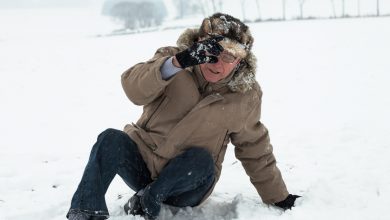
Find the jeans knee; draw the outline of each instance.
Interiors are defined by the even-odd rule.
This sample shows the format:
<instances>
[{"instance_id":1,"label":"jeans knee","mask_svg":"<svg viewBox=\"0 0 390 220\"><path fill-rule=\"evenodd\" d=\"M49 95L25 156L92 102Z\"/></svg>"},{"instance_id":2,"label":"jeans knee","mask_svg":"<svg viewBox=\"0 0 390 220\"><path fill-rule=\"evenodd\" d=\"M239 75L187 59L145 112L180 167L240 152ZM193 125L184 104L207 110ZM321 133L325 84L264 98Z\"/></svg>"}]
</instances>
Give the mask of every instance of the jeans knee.
<instances>
[{"instance_id":1,"label":"jeans knee","mask_svg":"<svg viewBox=\"0 0 390 220\"><path fill-rule=\"evenodd\" d=\"M127 139L129 138L127 134L122 131L115 129L111 128L109 128L105 130L100 134L99 134L98 138L110 139L115 140L119 138L120 139Z\"/></svg>"},{"instance_id":2,"label":"jeans knee","mask_svg":"<svg viewBox=\"0 0 390 220\"><path fill-rule=\"evenodd\" d=\"M189 159L195 161L196 161L196 163L202 166L206 169L211 171L209 172L213 172L214 170L214 161L212 156L210 152L203 148L195 147L191 148L189 148L184 154L188 155Z\"/></svg>"},{"instance_id":3,"label":"jeans knee","mask_svg":"<svg viewBox=\"0 0 390 220\"><path fill-rule=\"evenodd\" d=\"M192 157L194 157L203 158L207 160L208 159L212 159L211 153L207 150L203 148L197 147L193 147L188 149L184 152L187 154L191 156Z\"/></svg>"},{"instance_id":4,"label":"jeans knee","mask_svg":"<svg viewBox=\"0 0 390 220\"><path fill-rule=\"evenodd\" d=\"M122 131L115 129L111 128L107 128L107 129L103 131L100 135L119 135Z\"/></svg>"},{"instance_id":5,"label":"jeans knee","mask_svg":"<svg viewBox=\"0 0 390 220\"><path fill-rule=\"evenodd\" d=\"M98 137L98 142L102 143L98 145L101 148L105 148L109 147L112 151L112 147L119 147L129 140L130 138L125 132L118 130L110 128L109 128L100 133Z\"/></svg>"}]
</instances>

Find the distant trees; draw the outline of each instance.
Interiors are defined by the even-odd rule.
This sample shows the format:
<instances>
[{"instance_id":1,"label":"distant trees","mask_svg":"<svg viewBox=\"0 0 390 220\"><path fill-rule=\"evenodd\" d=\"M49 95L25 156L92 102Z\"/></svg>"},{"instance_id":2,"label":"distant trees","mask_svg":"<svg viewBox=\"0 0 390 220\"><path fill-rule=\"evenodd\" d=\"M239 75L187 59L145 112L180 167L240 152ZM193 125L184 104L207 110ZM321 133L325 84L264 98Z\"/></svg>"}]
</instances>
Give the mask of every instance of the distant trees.
<instances>
[{"instance_id":1,"label":"distant trees","mask_svg":"<svg viewBox=\"0 0 390 220\"><path fill-rule=\"evenodd\" d=\"M108 0L103 8L103 13L123 22L125 28L129 29L133 29L149 27L161 25L162 21L166 15L166 10L164 5L160 1L160 5L158 1L145 1L123 0Z\"/></svg>"},{"instance_id":2,"label":"distant trees","mask_svg":"<svg viewBox=\"0 0 390 220\"><path fill-rule=\"evenodd\" d=\"M351 16L347 13L346 12L346 0L341 0L341 17L348 17ZM356 7L357 9L356 16L360 17L361 15L361 0L356 0ZM379 0L376 0L376 16L380 16L380 7ZM336 12L334 0L330 0L332 5L333 13L333 17L335 18L337 17Z\"/></svg>"},{"instance_id":3,"label":"distant trees","mask_svg":"<svg viewBox=\"0 0 390 220\"><path fill-rule=\"evenodd\" d=\"M380 9L379 0L377 0L377 16L380 16Z\"/></svg>"},{"instance_id":4,"label":"distant trees","mask_svg":"<svg viewBox=\"0 0 390 220\"><path fill-rule=\"evenodd\" d=\"M150 27L160 25L167 14L164 2L164 0L105 0L105 3L103 7L103 14L109 15L123 22L126 29L135 29L143 27ZM208 16L216 12L224 11L224 5L228 1L218 0L171 0L176 9L177 14L177 18L183 18L187 16L203 14L204 17ZM262 13L263 7L269 5L263 0L237 0L236 10L241 10L243 21L248 21L248 16L253 16L253 12L257 9L258 15L255 21L268 20L263 18L262 17ZM334 18L343 17L350 17L347 6L350 6L353 1L356 5L356 16L361 16L361 0L350 0L350 2L346 2L346 0L322 0L330 2L330 17ZM307 0L298 0L294 1L280 0L282 11L282 17L277 19L286 20L287 4L299 7L298 13L296 16L297 19L304 19L309 16L314 16L308 14L304 9L306 6ZM370 0L372 5L376 3L376 11L367 16L380 16L380 0ZM251 14L247 11L248 7L257 7L250 10ZM304 12L306 12L306 17L304 17ZM314 2L310 2L310 4L314 4ZM271 20L274 18L268 18Z\"/></svg>"},{"instance_id":5,"label":"distant trees","mask_svg":"<svg viewBox=\"0 0 390 220\"><path fill-rule=\"evenodd\" d=\"M337 17L335 5L334 0L330 0L332 8L333 16L335 19Z\"/></svg>"},{"instance_id":6,"label":"distant trees","mask_svg":"<svg viewBox=\"0 0 390 220\"><path fill-rule=\"evenodd\" d=\"M258 20L261 20L261 13L259 0L255 0L258 13Z\"/></svg>"},{"instance_id":7,"label":"distant trees","mask_svg":"<svg viewBox=\"0 0 390 220\"><path fill-rule=\"evenodd\" d=\"M209 16L209 15L219 11L222 11L224 1L222 0L173 0L174 5L178 13L178 18L182 18L185 16L197 14L202 14L205 16Z\"/></svg>"},{"instance_id":8,"label":"distant trees","mask_svg":"<svg viewBox=\"0 0 390 220\"><path fill-rule=\"evenodd\" d=\"M203 4L196 0L173 0L173 3L178 13L178 18L182 18L185 16L196 14L203 13L204 9L202 8L204 7Z\"/></svg>"},{"instance_id":9,"label":"distant trees","mask_svg":"<svg viewBox=\"0 0 390 220\"><path fill-rule=\"evenodd\" d=\"M307 0L298 0L299 7L300 11L300 17L298 18L303 19L303 6L306 1Z\"/></svg>"},{"instance_id":10,"label":"distant trees","mask_svg":"<svg viewBox=\"0 0 390 220\"><path fill-rule=\"evenodd\" d=\"M360 6L360 0L357 0L357 14L360 18L361 13Z\"/></svg>"},{"instance_id":11,"label":"distant trees","mask_svg":"<svg viewBox=\"0 0 390 220\"><path fill-rule=\"evenodd\" d=\"M216 0L211 0L213 8L213 12L216 12L217 10Z\"/></svg>"},{"instance_id":12,"label":"distant trees","mask_svg":"<svg viewBox=\"0 0 390 220\"><path fill-rule=\"evenodd\" d=\"M133 13L137 9L137 5L133 3L125 2L120 2L113 7L110 13L111 15L112 16L124 22L124 24L125 28L134 29L135 29L136 25L136 19L137 21L136 15L137 14Z\"/></svg>"},{"instance_id":13,"label":"distant trees","mask_svg":"<svg viewBox=\"0 0 390 220\"><path fill-rule=\"evenodd\" d=\"M246 15L245 11L246 13L245 6L246 0L240 0L241 5L242 15L243 19L241 20L245 21L246 19Z\"/></svg>"},{"instance_id":14,"label":"distant trees","mask_svg":"<svg viewBox=\"0 0 390 220\"><path fill-rule=\"evenodd\" d=\"M208 16L218 11L223 11L223 5L225 4L223 0L172 0L176 6L179 16L177 17L181 18L185 15L202 14L205 16ZM256 7L258 15L255 20L258 21L262 20L262 16L261 11L264 1L264 5L270 5L265 3L266 0L240 0L236 1L240 8L236 8L241 11L243 21L247 20L250 13L248 12L247 8L250 4L252 7ZM346 0L329 0L330 4L331 13L330 17L336 18L339 17L348 17L347 10L347 6L351 3L347 4ZM281 0L282 12L282 20L287 20L286 16L287 10L286 8L287 4L298 6L298 14L296 15L298 19L305 19L305 9L307 0L296 0L293 4L292 0L291 3L286 0ZM376 3L377 7L376 11L376 15L380 16L380 0L370 0ZM360 0L356 0L357 10L357 16L360 16ZM314 4L314 2L310 2L310 4Z\"/></svg>"}]
</instances>

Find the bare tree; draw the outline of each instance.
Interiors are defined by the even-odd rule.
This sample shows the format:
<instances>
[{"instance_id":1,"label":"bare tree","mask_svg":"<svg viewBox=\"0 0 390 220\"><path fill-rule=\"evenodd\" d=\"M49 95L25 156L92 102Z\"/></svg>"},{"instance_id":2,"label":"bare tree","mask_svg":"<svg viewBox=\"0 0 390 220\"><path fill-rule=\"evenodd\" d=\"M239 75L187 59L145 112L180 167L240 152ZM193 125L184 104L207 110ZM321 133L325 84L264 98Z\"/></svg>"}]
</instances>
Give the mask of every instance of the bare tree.
<instances>
[{"instance_id":1,"label":"bare tree","mask_svg":"<svg viewBox=\"0 0 390 220\"><path fill-rule=\"evenodd\" d=\"M209 14L208 3L207 5L208 1L206 0L200 0L202 1L198 1L198 4L203 15L203 17L205 17Z\"/></svg>"},{"instance_id":2,"label":"bare tree","mask_svg":"<svg viewBox=\"0 0 390 220\"><path fill-rule=\"evenodd\" d=\"M140 28L141 27L150 27L157 23L156 22L154 19L154 15L156 11L154 8L155 7L153 3L149 2L142 2L137 5L137 11L139 12L137 16Z\"/></svg>"},{"instance_id":3,"label":"bare tree","mask_svg":"<svg viewBox=\"0 0 390 220\"><path fill-rule=\"evenodd\" d=\"M282 4L283 18L282 16L283 20L286 20L286 0L282 0Z\"/></svg>"},{"instance_id":4,"label":"bare tree","mask_svg":"<svg viewBox=\"0 0 390 220\"><path fill-rule=\"evenodd\" d=\"M212 2L213 9L213 13L215 13L217 11L216 4L215 0L210 1Z\"/></svg>"},{"instance_id":5,"label":"bare tree","mask_svg":"<svg viewBox=\"0 0 390 220\"><path fill-rule=\"evenodd\" d=\"M334 1L335 0L330 0L332 7L333 13L333 17L336 18L337 17L336 12Z\"/></svg>"},{"instance_id":6,"label":"bare tree","mask_svg":"<svg viewBox=\"0 0 390 220\"><path fill-rule=\"evenodd\" d=\"M140 28L146 28L162 24L163 19L166 15L166 9L161 7L158 3L146 2L119 2L110 9L109 10L109 15L118 20L123 22L125 28L133 30Z\"/></svg>"},{"instance_id":7,"label":"bare tree","mask_svg":"<svg viewBox=\"0 0 390 220\"><path fill-rule=\"evenodd\" d=\"M300 19L303 19L303 6L306 1L307 0L298 0L300 11Z\"/></svg>"},{"instance_id":8,"label":"bare tree","mask_svg":"<svg viewBox=\"0 0 390 220\"><path fill-rule=\"evenodd\" d=\"M179 11L179 17L182 18L184 17L184 0L179 0L179 7L178 5Z\"/></svg>"},{"instance_id":9,"label":"bare tree","mask_svg":"<svg viewBox=\"0 0 390 220\"><path fill-rule=\"evenodd\" d=\"M380 7L379 0L377 0L377 16L380 16Z\"/></svg>"},{"instance_id":10,"label":"bare tree","mask_svg":"<svg viewBox=\"0 0 390 220\"><path fill-rule=\"evenodd\" d=\"M128 2L120 2L111 9L110 14L113 17L121 21L123 21L124 27L128 29L134 29L138 27L139 25L138 18L137 18L135 13L134 12L136 11L137 7L136 3Z\"/></svg>"},{"instance_id":11,"label":"bare tree","mask_svg":"<svg viewBox=\"0 0 390 220\"><path fill-rule=\"evenodd\" d=\"M185 0L183 1L190 2L196 2L199 11L201 11L204 16L209 16L207 15L212 14L222 10L223 9L224 1L222 0L210 0L212 1L206 0Z\"/></svg>"},{"instance_id":12,"label":"bare tree","mask_svg":"<svg viewBox=\"0 0 390 220\"><path fill-rule=\"evenodd\" d=\"M187 15L191 15L198 14L202 13L204 9L203 8L203 3L199 2L201 1L191 0L173 0L173 3L176 8L178 12L178 18L182 18Z\"/></svg>"},{"instance_id":13,"label":"bare tree","mask_svg":"<svg viewBox=\"0 0 390 220\"><path fill-rule=\"evenodd\" d=\"M224 10L222 10L223 8L223 3L224 1L223 0L219 0L218 3L218 5L219 9L217 10L222 11Z\"/></svg>"},{"instance_id":14,"label":"bare tree","mask_svg":"<svg viewBox=\"0 0 390 220\"><path fill-rule=\"evenodd\" d=\"M259 0L254 1L256 2L257 9L258 13L258 19L261 20L261 16L260 5Z\"/></svg>"},{"instance_id":15,"label":"bare tree","mask_svg":"<svg viewBox=\"0 0 390 220\"><path fill-rule=\"evenodd\" d=\"M360 5L360 0L357 0L357 14L359 18L361 16Z\"/></svg>"},{"instance_id":16,"label":"bare tree","mask_svg":"<svg viewBox=\"0 0 390 220\"><path fill-rule=\"evenodd\" d=\"M243 17L243 21L247 20L246 19L245 8L245 4L246 0L240 0L242 13Z\"/></svg>"},{"instance_id":17,"label":"bare tree","mask_svg":"<svg viewBox=\"0 0 390 220\"><path fill-rule=\"evenodd\" d=\"M342 17L345 17L345 0L342 0Z\"/></svg>"},{"instance_id":18,"label":"bare tree","mask_svg":"<svg viewBox=\"0 0 390 220\"><path fill-rule=\"evenodd\" d=\"M182 18L184 17L185 13L185 0L173 0L173 3L176 8L178 12L177 15L178 13L177 18L183 19Z\"/></svg>"}]
</instances>

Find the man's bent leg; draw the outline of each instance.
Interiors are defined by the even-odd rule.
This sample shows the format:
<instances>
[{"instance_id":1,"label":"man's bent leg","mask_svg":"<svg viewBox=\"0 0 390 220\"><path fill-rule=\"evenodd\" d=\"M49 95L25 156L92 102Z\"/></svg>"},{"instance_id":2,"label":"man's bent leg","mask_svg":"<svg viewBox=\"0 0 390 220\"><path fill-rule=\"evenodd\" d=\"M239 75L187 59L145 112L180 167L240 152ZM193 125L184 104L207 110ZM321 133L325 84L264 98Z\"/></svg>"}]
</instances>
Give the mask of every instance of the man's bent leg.
<instances>
[{"instance_id":1,"label":"man's bent leg","mask_svg":"<svg viewBox=\"0 0 390 220\"><path fill-rule=\"evenodd\" d=\"M144 210L150 216L155 217L159 214L161 207L161 203L165 202L177 206L194 206L198 205L213 183L215 174L214 167L214 163L211 155L207 150L200 148L191 148L185 152L170 161L160 174L157 180L147 186L144 190L143 196L141 198L141 203Z\"/></svg>"},{"instance_id":2,"label":"man's bent leg","mask_svg":"<svg viewBox=\"0 0 390 220\"><path fill-rule=\"evenodd\" d=\"M151 181L149 172L138 150L137 146L130 138L127 134L121 131L113 129L107 129L99 135L97 141L92 149L88 163L85 169L80 183L72 199L71 206L67 216L71 213L76 213L80 212L92 216L97 216L108 217L108 212L104 196L111 182L117 173L121 176L129 187L136 191L145 187Z\"/></svg>"},{"instance_id":3,"label":"man's bent leg","mask_svg":"<svg viewBox=\"0 0 390 220\"><path fill-rule=\"evenodd\" d=\"M164 203L172 206L179 207L186 207L191 206L189 207L194 207L200 204L200 203L206 194L210 189L212 186L214 182L214 177L207 179L204 184L193 190L185 192L181 194L176 196L172 196L168 198L167 199Z\"/></svg>"}]
</instances>

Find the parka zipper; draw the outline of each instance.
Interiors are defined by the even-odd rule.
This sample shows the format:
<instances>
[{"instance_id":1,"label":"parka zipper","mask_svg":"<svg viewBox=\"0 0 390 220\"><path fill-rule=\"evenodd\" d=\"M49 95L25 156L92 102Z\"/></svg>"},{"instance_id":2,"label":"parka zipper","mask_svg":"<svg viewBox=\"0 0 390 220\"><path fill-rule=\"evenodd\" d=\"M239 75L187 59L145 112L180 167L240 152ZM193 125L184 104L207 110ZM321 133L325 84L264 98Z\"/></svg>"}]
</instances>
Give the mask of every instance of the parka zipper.
<instances>
[{"instance_id":1,"label":"parka zipper","mask_svg":"<svg viewBox=\"0 0 390 220\"><path fill-rule=\"evenodd\" d=\"M148 128L147 127L147 126L151 119L155 114L160 107L162 103L163 103L166 98L166 97L165 95L158 104L157 106L153 111L153 112L144 123L142 127L142 128L147 131L150 129Z\"/></svg>"},{"instance_id":2,"label":"parka zipper","mask_svg":"<svg viewBox=\"0 0 390 220\"><path fill-rule=\"evenodd\" d=\"M219 160L219 155L221 154L222 148L223 150L225 140L228 134L229 130L227 129L225 133L225 134L222 139L222 144L221 142L220 147L216 160L217 158L216 162L220 161Z\"/></svg>"}]
</instances>

